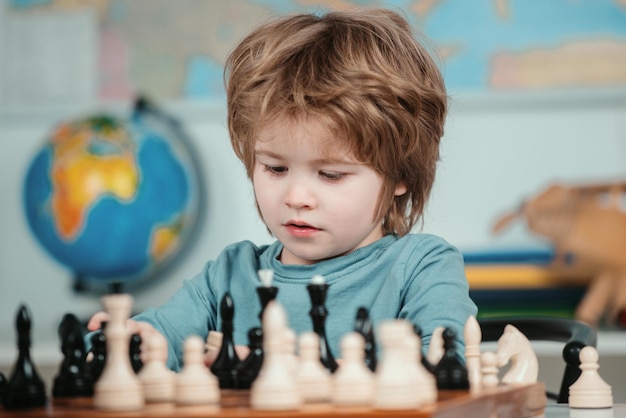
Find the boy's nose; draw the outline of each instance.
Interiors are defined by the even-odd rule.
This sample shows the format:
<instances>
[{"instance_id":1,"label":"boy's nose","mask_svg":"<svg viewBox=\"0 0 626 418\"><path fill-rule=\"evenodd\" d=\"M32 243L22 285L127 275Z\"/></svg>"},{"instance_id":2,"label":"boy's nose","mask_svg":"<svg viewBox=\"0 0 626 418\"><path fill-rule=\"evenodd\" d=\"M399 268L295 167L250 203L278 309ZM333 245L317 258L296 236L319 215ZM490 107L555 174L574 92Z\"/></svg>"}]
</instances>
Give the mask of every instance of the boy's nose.
<instances>
[{"instance_id":1,"label":"boy's nose","mask_svg":"<svg viewBox=\"0 0 626 418\"><path fill-rule=\"evenodd\" d=\"M311 208L315 206L315 198L309 187L302 182L294 181L289 184L285 194L285 203L288 207L295 208Z\"/></svg>"}]
</instances>

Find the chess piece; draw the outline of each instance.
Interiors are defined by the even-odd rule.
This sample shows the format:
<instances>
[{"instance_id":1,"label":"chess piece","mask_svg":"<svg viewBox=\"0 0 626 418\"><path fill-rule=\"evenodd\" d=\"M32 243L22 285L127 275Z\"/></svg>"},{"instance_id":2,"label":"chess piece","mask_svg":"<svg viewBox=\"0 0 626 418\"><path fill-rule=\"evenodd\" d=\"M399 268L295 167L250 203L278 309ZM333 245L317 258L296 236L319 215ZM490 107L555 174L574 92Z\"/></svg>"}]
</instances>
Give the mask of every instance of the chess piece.
<instances>
[{"instance_id":1,"label":"chess piece","mask_svg":"<svg viewBox=\"0 0 626 418\"><path fill-rule=\"evenodd\" d=\"M278 292L278 288L272 285L273 276L274 274L273 270L269 269L259 269L258 274L259 278L262 284L262 286L257 287L257 292L261 305L261 309L259 313L259 320L262 321L263 314L266 307L268 303L276 298Z\"/></svg>"},{"instance_id":2,"label":"chess piece","mask_svg":"<svg viewBox=\"0 0 626 418\"><path fill-rule=\"evenodd\" d=\"M302 403L301 398L297 390L296 381L286 361L283 348L285 331L287 327L287 318L284 308L276 301L270 301L266 307L263 317L263 344L264 358L262 367L257 378L252 384L250 395L250 404L253 409L266 410L298 410Z\"/></svg>"},{"instance_id":3,"label":"chess piece","mask_svg":"<svg viewBox=\"0 0 626 418\"><path fill-rule=\"evenodd\" d=\"M383 346L382 357L378 364L375 381L374 408L384 410L408 410L417 408L420 404L420 399L415 394L415 375L407 371L406 362L407 358L406 344L407 330L405 321L399 320L387 320L380 324L378 330L379 340Z\"/></svg>"},{"instance_id":4,"label":"chess piece","mask_svg":"<svg viewBox=\"0 0 626 418\"><path fill-rule=\"evenodd\" d=\"M3 373L0 372L0 403L2 403L2 401L4 393L5 387L6 389L7 382L6 378Z\"/></svg>"},{"instance_id":5,"label":"chess piece","mask_svg":"<svg viewBox=\"0 0 626 418\"><path fill-rule=\"evenodd\" d=\"M219 383L217 379L204 364L204 343L199 336L191 335L185 339L183 350L183 367L179 373L175 376L175 402L179 405L206 405L217 404L220 399Z\"/></svg>"},{"instance_id":6,"label":"chess piece","mask_svg":"<svg viewBox=\"0 0 626 418\"><path fill-rule=\"evenodd\" d=\"M469 389L468 373L466 367L459 359L456 354L456 334L454 330L450 328L445 328L442 334L444 350L443 356L435 368L435 373L438 390L465 390Z\"/></svg>"},{"instance_id":7,"label":"chess piece","mask_svg":"<svg viewBox=\"0 0 626 418\"><path fill-rule=\"evenodd\" d=\"M129 355L131 366L133 370L136 374L142 369L143 365L141 358L141 348L142 340L139 334L136 333L131 335L129 345Z\"/></svg>"},{"instance_id":8,"label":"chess piece","mask_svg":"<svg viewBox=\"0 0 626 418\"><path fill-rule=\"evenodd\" d=\"M252 383L257 377L262 366L264 354L262 345L263 343L263 335L261 327L254 327L248 331L249 347L250 351L247 357L237 367L237 389L250 389Z\"/></svg>"},{"instance_id":9,"label":"chess piece","mask_svg":"<svg viewBox=\"0 0 626 418\"><path fill-rule=\"evenodd\" d=\"M420 359L422 366L432 375L434 375L435 365L430 363L426 355L423 355L422 351L422 329L416 324L414 324L413 329L414 334L418 337L419 341Z\"/></svg>"},{"instance_id":10,"label":"chess piece","mask_svg":"<svg viewBox=\"0 0 626 418\"><path fill-rule=\"evenodd\" d=\"M372 403L372 399L374 394L374 375L365 362L365 340L361 333L357 332L352 332L343 336L340 343L343 363L338 369L333 376L333 380L332 401L334 405L341 406L368 406Z\"/></svg>"},{"instance_id":11,"label":"chess piece","mask_svg":"<svg viewBox=\"0 0 626 418\"><path fill-rule=\"evenodd\" d=\"M538 373L538 362L537 357L531 344L524 334L511 324L505 326L503 335L498 340L497 349L496 353L498 360L498 366L502 367L511 361L511 366L502 379L503 383L511 385L520 385L533 383L537 383Z\"/></svg>"},{"instance_id":12,"label":"chess piece","mask_svg":"<svg viewBox=\"0 0 626 418\"><path fill-rule=\"evenodd\" d=\"M430 341L426 357L428 362L433 365L437 365L443 356L445 351L444 348L444 342L442 336L445 327L438 327L433 330Z\"/></svg>"},{"instance_id":13,"label":"chess piece","mask_svg":"<svg viewBox=\"0 0 626 418\"><path fill-rule=\"evenodd\" d=\"M479 323L474 316L470 316L467 320L464 328L465 350L466 366L471 390L479 390L481 387L481 377L482 373L481 368L481 359L480 344L482 340L482 334Z\"/></svg>"},{"instance_id":14,"label":"chess piece","mask_svg":"<svg viewBox=\"0 0 626 418\"><path fill-rule=\"evenodd\" d=\"M498 376L499 370L497 366L497 355L493 352L484 352L481 356L481 387L486 389L498 387L499 383L499 378Z\"/></svg>"},{"instance_id":15,"label":"chess piece","mask_svg":"<svg viewBox=\"0 0 626 418\"><path fill-rule=\"evenodd\" d=\"M146 403L160 403L173 402L175 394L175 374L166 366L167 356L167 343L161 335L155 335L149 338L147 342L146 362L138 373L138 377L141 383Z\"/></svg>"},{"instance_id":16,"label":"chess piece","mask_svg":"<svg viewBox=\"0 0 626 418\"><path fill-rule=\"evenodd\" d=\"M358 308L356 317L354 330L362 335L364 339L365 363L371 371L375 371L377 362L376 353L376 345L372 321L366 308L362 307Z\"/></svg>"},{"instance_id":17,"label":"chess piece","mask_svg":"<svg viewBox=\"0 0 626 418\"><path fill-rule=\"evenodd\" d=\"M321 364L319 356L319 338L317 334L313 332L304 332L299 338L299 360L297 365L296 380L301 398L306 403L315 403L329 401L331 394L331 377L329 371Z\"/></svg>"},{"instance_id":18,"label":"chess piece","mask_svg":"<svg viewBox=\"0 0 626 418\"><path fill-rule=\"evenodd\" d=\"M406 335L406 352L407 358L406 362L411 371L414 375L415 380L414 385L414 391L420 399L422 404L431 404L437 402L437 391L436 382L434 376L422 363L422 353L421 340L418 335L414 332L414 328L407 327Z\"/></svg>"},{"instance_id":19,"label":"chess piece","mask_svg":"<svg viewBox=\"0 0 626 418\"><path fill-rule=\"evenodd\" d=\"M329 347L326 335L325 324L326 318L328 314L325 303L328 287L329 287L322 276L316 275L311 280L307 287L310 297L312 305L311 309L309 313L312 319L314 332L319 335L320 343L320 360L325 367L334 373L338 366Z\"/></svg>"},{"instance_id":20,"label":"chess piece","mask_svg":"<svg viewBox=\"0 0 626 418\"><path fill-rule=\"evenodd\" d=\"M86 350L82 332L80 322L76 316L72 314L66 314L63 318L59 326L58 332L61 343L61 350L63 354L63 359L58 373L53 382L53 388L52 393L53 397L90 397L94 394L93 382L88 374L86 358Z\"/></svg>"},{"instance_id":21,"label":"chess piece","mask_svg":"<svg viewBox=\"0 0 626 418\"><path fill-rule=\"evenodd\" d=\"M106 339L106 349L107 353L105 365L101 375L94 388L94 407L99 409L125 411L138 410L144 406L144 399L141 384L131 366L129 354L130 334L125 323L129 316L132 305L132 297L127 294L110 294L102 297L101 301L105 311L109 314L110 318L104 331Z\"/></svg>"},{"instance_id":22,"label":"chess piece","mask_svg":"<svg viewBox=\"0 0 626 418\"><path fill-rule=\"evenodd\" d=\"M25 305L21 305L16 316L16 322L18 357L13 370L3 390L2 403L7 410L35 408L44 406L46 402L45 384L39 375L30 357L31 333L31 319L29 310Z\"/></svg>"},{"instance_id":23,"label":"chess piece","mask_svg":"<svg viewBox=\"0 0 626 418\"><path fill-rule=\"evenodd\" d=\"M598 372L599 367L598 360L599 356L597 350L591 346L585 346L580 352L579 356L581 363L579 367L582 371L580 377L569 387L569 404L570 408L611 408L613 405L612 387L604 381Z\"/></svg>"},{"instance_id":24,"label":"chess piece","mask_svg":"<svg viewBox=\"0 0 626 418\"><path fill-rule=\"evenodd\" d=\"M236 352L233 337L234 325L233 327L234 311L234 303L228 291L223 297L220 306L220 312L222 320L222 343L217 357L211 367L211 372L218 377L220 388L235 388L237 379L236 375L237 369L240 360Z\"/></svg>"},{"instance_id":25,"label":"chess piece","mask_svg":"<svg viewBox=\"0 0 626 418\"><path fill-rule=\"evenodd\" d=\"M93 356L92 360L87 365L87 372L92 382L97 382L102 374L106 361L106 337L104 332L107 322L103 321L101 324L101 328L99 332L94 333L91 337L91 341L92 347L91 351Z\"/></svg>"}]
</instances>

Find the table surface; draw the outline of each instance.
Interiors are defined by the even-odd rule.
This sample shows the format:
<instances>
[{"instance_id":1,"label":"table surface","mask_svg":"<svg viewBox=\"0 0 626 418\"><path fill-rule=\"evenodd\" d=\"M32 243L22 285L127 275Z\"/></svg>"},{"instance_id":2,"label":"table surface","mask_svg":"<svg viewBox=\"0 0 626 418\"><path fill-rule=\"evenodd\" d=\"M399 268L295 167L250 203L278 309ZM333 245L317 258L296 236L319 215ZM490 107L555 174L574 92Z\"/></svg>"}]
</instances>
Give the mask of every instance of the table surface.
<instances>
[{"instance_id":1,"label":"table surface","mask_svg":"<svg viewBox=\"0 0 626 418\"><path fill-rule=\"evenodd\" d=\"M545 418L619 418L626 417L626 404L615 404L613 408L599 409L577 409L571 408L566 404L547 404L545 411Z\"/></svg>"}]
</instances>

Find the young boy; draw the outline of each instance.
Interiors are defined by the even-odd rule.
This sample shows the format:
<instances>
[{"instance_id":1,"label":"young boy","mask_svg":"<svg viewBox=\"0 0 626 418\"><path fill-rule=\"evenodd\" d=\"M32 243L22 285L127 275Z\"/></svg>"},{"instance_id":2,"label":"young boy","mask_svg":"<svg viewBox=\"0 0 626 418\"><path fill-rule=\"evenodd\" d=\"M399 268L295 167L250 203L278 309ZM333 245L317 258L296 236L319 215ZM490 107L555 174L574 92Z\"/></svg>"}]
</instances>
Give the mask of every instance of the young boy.
<instances>
[{"instance_id":1,"label":"young boy","mask_svg":"<svg viewBox=\"0 0 626 418\"><path fill-rule=\"evenodd\" d=\"M469 297L462 256L455 248L436 236L408 233L421 218L434 180L447 105L443 78L427 52L414 38L407 21L392 11L363 9L320 16L304 14L285 17L270 22L253 31L233 51L227 61L228 126L234 151L244 164L253 185L259 214L277 241L268 246L257 246L248 241L232 244L183 287L163 306L136 315L133 324L141 334L160 333L168 341L168 366L177 371L181 366L183 340L192 333L205 338L210 330L221 330L219 306L224 293L229 292L235 303L234 336L237 345L246 346L248 329L259 325L260 307L256 292L259 269L272 269L280 303L286 308L290 327L299 333L313 329L309 311L311 304L306 288L313 275L322 275L328 284L326 328L332 354L340 358L339 343L342 336L353 329L357 308L366 307L375 324L384 319L405 318L423 329L425 350L435 327L454 327L459 338L458 351L462 355L463 326L469 315L476 315L476 307ZM102 315L95 316L88 326L96 330Z\"/></svg>"}]
</instances>

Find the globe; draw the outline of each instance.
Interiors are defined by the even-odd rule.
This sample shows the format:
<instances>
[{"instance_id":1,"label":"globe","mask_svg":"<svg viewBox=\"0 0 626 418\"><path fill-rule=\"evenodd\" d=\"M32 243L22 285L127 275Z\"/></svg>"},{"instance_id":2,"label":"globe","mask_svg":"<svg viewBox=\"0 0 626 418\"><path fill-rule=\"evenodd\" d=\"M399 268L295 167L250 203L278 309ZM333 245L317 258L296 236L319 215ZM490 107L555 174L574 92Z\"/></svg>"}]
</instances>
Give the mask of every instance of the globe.
<instances>
[{"instance_id":1,"label":"globe","mask_svg":"<svg viewBox=\"0 0 626 418\"><path fill-rule=\"evenodd\" d=\"M139 100L128 118L104 113L62 122L56 126L32 159L25 177L23 199L27 222L36 239L50 255L73 273L77 286L96 283L125 284L153 278L177 257L190 239L198 221L202 203L199 170L188 140L178 122L144 100Z\"/></svg>"}]
</instances>

